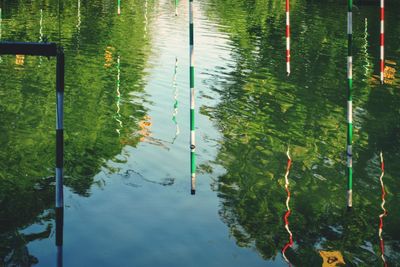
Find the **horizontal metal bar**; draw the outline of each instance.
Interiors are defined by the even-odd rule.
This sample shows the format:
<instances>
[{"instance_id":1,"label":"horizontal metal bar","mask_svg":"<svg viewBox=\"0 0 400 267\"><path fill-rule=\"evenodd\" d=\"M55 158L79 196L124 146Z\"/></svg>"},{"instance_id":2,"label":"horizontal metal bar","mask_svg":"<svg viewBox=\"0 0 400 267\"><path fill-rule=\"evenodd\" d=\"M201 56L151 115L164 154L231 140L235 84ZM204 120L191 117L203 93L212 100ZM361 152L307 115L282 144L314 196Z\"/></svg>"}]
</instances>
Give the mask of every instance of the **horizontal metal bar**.
<instances>
[{"instance_id":1,"label":"horizontal metal bar","mask_svg":"<svg viewBox=\"0 0 400 267\"><path fill-rule=\"evenodd\" d=\"M35 43L13 42L0 42L0 55L22 55L45 56L56 56L57 54L57 45L54 43Z\"/></svg>"}]
</instances>

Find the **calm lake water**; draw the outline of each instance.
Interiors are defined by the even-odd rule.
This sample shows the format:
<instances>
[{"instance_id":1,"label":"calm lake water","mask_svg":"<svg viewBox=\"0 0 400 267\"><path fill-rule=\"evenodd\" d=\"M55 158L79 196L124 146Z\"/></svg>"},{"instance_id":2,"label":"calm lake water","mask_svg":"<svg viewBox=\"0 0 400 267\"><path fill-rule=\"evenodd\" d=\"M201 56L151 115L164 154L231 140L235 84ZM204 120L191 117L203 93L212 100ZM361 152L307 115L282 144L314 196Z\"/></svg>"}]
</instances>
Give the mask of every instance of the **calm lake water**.
<instances>
[{"instance_id":1,"label":"calm lake water","mask_svg":"<svg viewBox=\"0 0 400 267\"><path fill-rule=\"evenodd\" d=\"M64 266L186 266L288 266L281 253L289 238L283 219L286 210L284 180L287 162L286 151L289 146L293 164L289 175L292 213L289 218L294 244L285 254L293 266L321 266L326 251L333 252L331 261L344 261L347 266L383 266L378 229L381 212L380 150L385 160L386 215L382 234L388 266L400 266L399 200L400 176L400 15L397 1L387 3L386 32L387 85L380 85L376 76L379 72L379 22L378 5L355 4L354 13L354 210L346 212L345 148L346 144L346 104L347 8L343 1L292 0L292 75L286 76L284 27L285 23L284 1L266 0L203 0L194 2L195 18L196 118L198 170L196 196L190 195L188 1L179 1L175 17L175 0L121 0L121 15L117 16L117 1L96 1L64 0L59 8L56 1L15 1L1 0L0 40L61 42L66 52L65 125L65 179ZM54 206L55 118L55 60L43 57L1 56L0 65L0 266L56 266Z\"/></svg>"}]
</instances>

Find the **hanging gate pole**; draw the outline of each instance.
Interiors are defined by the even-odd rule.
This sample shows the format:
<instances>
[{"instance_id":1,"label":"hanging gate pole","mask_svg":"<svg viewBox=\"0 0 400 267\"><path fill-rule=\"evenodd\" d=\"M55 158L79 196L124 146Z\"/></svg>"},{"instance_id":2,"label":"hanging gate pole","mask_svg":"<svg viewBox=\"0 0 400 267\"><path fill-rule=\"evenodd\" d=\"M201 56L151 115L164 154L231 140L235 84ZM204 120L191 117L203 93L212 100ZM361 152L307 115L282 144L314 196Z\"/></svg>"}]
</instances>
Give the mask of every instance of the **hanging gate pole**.
<instances>
[{"instance_id":1,"label":"hanging gate pole","mask_svg":"<svg viewBox=\"0 0 400 267\"><path fill-rule=\"evenodd\" d=\"M193 0L189 0L189 28L190 50L190 70L189 68L190 76L190 146L191 154L190 152L191 164L191 194L194 195L196 190L195 188L196 180L196 166L195 143L195 100L194 77L194 35L193 12Z\"/></svg>"},{"instance_id":2,"label":"hanging gate pole","mask_svg":"<svg viewBox=\"0 0 400 267\"><path fill-rule=\"evenodd\" d=\"M58 254L63 251L61 249L63 241L63 217L64 212L63 193L63 153L64 149L63 126L63 110L64 88L64 53L62 47L58 47L55 43L32 43L10 42L0 42L0 55L28 55L35 56L56 57L57 61L56 70L56 99L57 103L56 108L56 167L55 171L56 181L55 197L56 229L56 243Z\"/></svg>"},{"instance_id":3,"label":"hanging gate pole","mask_svg":"<svg viewBox=\"0 0 400 267\"><path fill-rule=\"evenodd\" d=\"M384 82L384 70L385 66L384 59L384 12L384 0L380 0L380 81L382 85Z\"/></svg>"},{"instance_id":4,"label":"hanging gate pole","mask_svg":"<svg viewBox=\"0 0 400 267\"><path fill-rule=\"evenodd\" d=\"M347 191L347 205L348 209L352 209L352 180L353 176L352 161L352 137L353 133L352 120L352 89L353 85L352 76L352 64L353 60L352 55L352 8L353 4L352 0L348 0L348 23L347 27L348 41L348 47L347 68L348 90L347 113L347 121L348 125L347 130L347 184L348 182Z\"/></svg>"},{"instance_id":5,"label":"hanging gate pole","mask_svg":"<svg viewBox=\"0 0 400 267\"><path fill-rule=\"evenodd\" d=\"M290 0L286 0L286 67L287 75L290 75L291 70L290 63L290 56L291 58L290 51Z\"/></svg>"}]
</instances>

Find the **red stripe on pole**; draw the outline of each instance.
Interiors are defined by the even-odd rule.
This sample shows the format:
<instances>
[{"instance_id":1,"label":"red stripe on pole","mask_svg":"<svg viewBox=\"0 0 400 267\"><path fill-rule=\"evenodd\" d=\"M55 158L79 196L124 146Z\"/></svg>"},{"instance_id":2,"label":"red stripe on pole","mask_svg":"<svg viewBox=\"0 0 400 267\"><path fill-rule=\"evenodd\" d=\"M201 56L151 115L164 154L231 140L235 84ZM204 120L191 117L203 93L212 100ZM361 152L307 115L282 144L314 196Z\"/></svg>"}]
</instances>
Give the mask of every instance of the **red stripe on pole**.
<instances>
[{"instance_id":1,"label":"red stripe on pole","mask_svg":"<svg viewBox=\"0 0 400 267\"><path fill-rule=\"evenodd\" d=\"M290 50L287 50L286 53L286 62L290 62Z\"/></svg>"},{"instance_id":2,"label":"red stripe on pole","mask_svg":"<svg viewBox=\"0 0 400 267\"><path fill-rule=\"evenodd\" d=\"M384 33L381 33L380 36L380 46L384 46Z\"/></svg>"},{"instance_id":3,"label":"red stripe on pole","mask_svg":"<svg viewBox=\"0 0 400 267\"><path fill-rule=\"evenodd\" d=\"M291 159L288 159L287 166L287 171L289 171L291 167L292 162Z\"/></svg>"},{"instance_id":4,"label":"red stripe on pole","mask_svg":"<svg viewBox=\"0 0 400 267\"><path fill-rule=\"evenodd\" d=\"M288 12L290 9L289 0L286 0L286 11Z\"/></svg>"},{"instance_id":5,"label":"red stripe on pole","mask_svg":"<svg viewBox=\"0 0 400 267\"><path fill-rule=\"evenodd\" d=\"M384 7L381 7L380 11L381 21L385 20L384 19Z\"/></svg>"},{"instance_id":6,"label":"red stripe on pole","mask_svg":"<svg viewBox=\"0 0 400 267\"><path fill-rule=\"evenodd\" d=\"M286 37L289 38L290 36L290 27L288 24L286 27Z\"/></svg>"},{"instance_id":7,"label":"red stripe on pole","mask_svg":"<svg viewBox=\"0 0 400 267\"><path fill-rule=\"evenodd\" d=\"M380 64L381 72L384 72L384 60L380 60Z\"/></svg>"}]
</instances>

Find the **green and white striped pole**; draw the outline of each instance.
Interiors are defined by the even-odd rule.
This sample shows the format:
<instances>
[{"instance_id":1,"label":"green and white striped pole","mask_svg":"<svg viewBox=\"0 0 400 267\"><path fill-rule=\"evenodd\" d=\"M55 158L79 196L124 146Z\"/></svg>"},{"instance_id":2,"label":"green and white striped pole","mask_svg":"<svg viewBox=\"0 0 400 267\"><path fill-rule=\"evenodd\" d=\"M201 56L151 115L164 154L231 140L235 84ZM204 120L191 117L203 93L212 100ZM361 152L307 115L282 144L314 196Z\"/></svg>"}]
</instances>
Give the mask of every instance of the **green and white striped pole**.
<instances>
[{"instance_id":1,"label":"green and white striped pole","mask_svg":"<svg viewBox=\"0 0 400 267\"><path fill-rule=\"evenodd\" d=\"M118 9L117 14L120 15L121 13L121 0L118 0Z\"/></svg>"},{"instance_id":2,"label":"green and white striped pole","mask_svg":"<svg viewBox=\"0 0 400 267\"><path fill-rule=\"evenodd\" d=\"M40 9L40 25L39 32L40 36L39 38L39 42L43 42L43 9Z\"/></svg>"},{"instance_id":3,"label":"green and white striped pole","mask_svg":"<svg viewBox=\"0 0 400 267\"><path fill-rule=\"evenodd\" d=\"M178 16L178 0L175 0L175 16Z\"/></svg>"},{"instance_id":4,"label":"green and white striped pole","mask_svg":"<svg viewBox=\"0 0 400 267\"><path fill-rule=\"evenodd\" d=\"M348 48L347 67L348 89L347 114L347 121L348 125L347 134L347 175L348 181L347 179L348 184L347 193L347 205L348 209L352 209L352 178L353 174L352 165L352 137L353 133L352 120L352 61L353 63L352 56L352 10L353 2L352 0L348 0L348 23L347 27L348 39Z\"/></svg>"},{"instance_id":5,"label":"green and white striped pole","mask_svg":"<svg viewBox=\"0 0 400 267\"><path fill-rule=\"evenodd\" d=\"M190 76L190 147L191 153L190 151L191 157L190 155L191 161L191 194L193 195L195 194L196 172L196 166L195 143L195 100L194 95L195 97L194 80L194 35L193 12L193 0L189 0L189 30L190 52L190 70L189 68Z\"/></svg>"},{"instance_id":6,"label":"green and white striped pole","mask_svg":"<svg viewBox=\"0 0 400 267\"><path fill-rule=\"evenodd\" d=\"M174 99L173 112L172 116L172 120L174 123L176 128L175 135L172 141L172 145L174 143L180 132L179 125L177 119L179 102L178 101L178 95L177 76L178 63L178 59L176 56L175 61L175 63L173 79Z\"/></svg>"},{"instance_id":7,"label":"green and white striped pole","mask_svg":"<svg viewBox=\"0 0 400 267\"><path fill-rule=\"evenodd\" d=\"M121 96L120 89L120 57L118 54L117 61L117 86L116 90L117 94L117 100L116 105L117 107L116 116L115 118L119 125L119 127L117 127L116 131L120 137L120 131L123 126L123 124L121 120L119 119L121 118L120 109Z\"/></svg>"}]
</instances>

